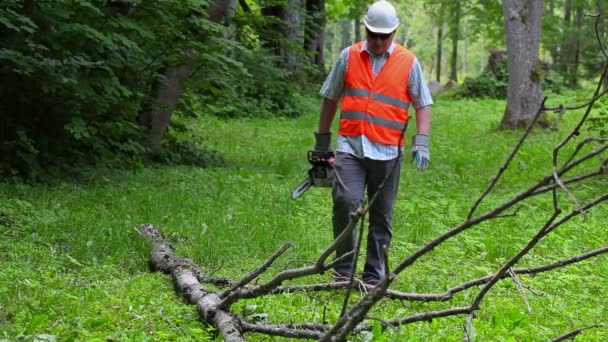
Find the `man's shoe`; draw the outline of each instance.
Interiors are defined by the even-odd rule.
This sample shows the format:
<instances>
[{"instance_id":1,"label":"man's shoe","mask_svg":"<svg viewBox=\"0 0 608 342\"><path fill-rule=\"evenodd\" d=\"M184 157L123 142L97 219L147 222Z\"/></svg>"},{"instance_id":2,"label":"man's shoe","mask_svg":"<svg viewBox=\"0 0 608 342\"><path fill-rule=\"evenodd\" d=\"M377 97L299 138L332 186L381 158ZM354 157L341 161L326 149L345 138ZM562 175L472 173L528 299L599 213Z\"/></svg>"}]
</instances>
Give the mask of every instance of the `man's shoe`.
<instances>
[{"instance_id":1,"label":"man's shoe","mask_svg":"<svg viewBox=\"0 0 608 342\"><path fill-rule=\"evenodd\" d=\"M343 272L334 272L334 273L333 277L335 282L341 282L350 281L351 276L349 273Z\"/></svg>"},{"instance_id":2,"label":"man's shoe","mask_svg":"<svg viewBox=\"0 0 608 342\"><path fill-rule=\"evenodd\" d=\"M364 277L363 280L364 283L368 286L374 287L378 285L379 284L381 280L373 277Z\"/></svg>"}]
</instances>

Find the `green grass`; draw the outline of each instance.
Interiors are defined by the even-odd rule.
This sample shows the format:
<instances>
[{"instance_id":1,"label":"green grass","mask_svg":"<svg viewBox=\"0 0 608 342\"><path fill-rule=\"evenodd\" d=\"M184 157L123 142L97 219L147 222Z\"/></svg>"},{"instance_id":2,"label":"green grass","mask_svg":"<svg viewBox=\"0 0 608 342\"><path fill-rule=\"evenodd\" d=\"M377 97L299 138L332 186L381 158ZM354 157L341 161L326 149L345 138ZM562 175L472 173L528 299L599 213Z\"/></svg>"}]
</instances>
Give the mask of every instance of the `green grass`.
<instances>
[{"instance_id":1,"label":"green grass","mask_svg":"<svg viewBox=\"0 0 608 342\"><path fill-rule=\"evenodd\" d=\"M137 173L95 171L78 181L65 181L56 186L0 184L0 339L28 341L53 336L58 340L113 340L188 341L217 339L211 328L199 323L195 308L185 303L174 290L169 276L148 272L149 247L133 230L141 223L154 223L174 244L179 255L193 259L207 273L236 278L253 269L288 240L294 245L269 271L270 275L301 260L313 260L331 240L331 200L327 189L312 189L295 202L288 194L306 173L305 152L312 147L319 103L311 99L309 111L297 119L247 119L235 121L206 117L188 124L207 146L222 153L227 165L209 169L189 167L151 167ZM434 117L431 139L431 168L420 174L408 162L404 162L391 251L391 265L464 219L473 203L496 173L523 132L507 132L495 130L504 110L503 101L440 101L433 107ZM502 281L487 296L474 322L478 341L545 341L573 329L608 322L606 275L608 271L608 258L600 257L534 277L522 276L521 282L546 295L526 294L534 312L530 313L512 281ZM516 216L490 221L447 241L406 270L398 277L394 287L404 291L439 292L472 278L494 272L538 230L553 208L550 195L526 201ZM476 212L482 214L550 172L552 148L576 122L578 113L567 113L558 131L534 132L497 186ZM236 304L234 311L272 323L332 320L339 314L341 302L340 292L274 296ZM537 266L605 245L605 226L608 216L605 203L591 211L587 218L577 218L543 240L518 266ZM404 326L399 332L385 332L385 341L462 341L464 317L453 317ZM371 316L388 319L433 309L469 303L476 293L474 289L458 294L451 303L417 303L382 301L373 309ZM583 201L606 187L606 178L571 189ZM608 329L587 330L577 341L608 340ZM560 193L563 208L570 211L574 206ZM318 275L307 281L329 280L328 276ZM266 340L263 336L249 336L252 341Z\"/></svg>"}]
</instances>

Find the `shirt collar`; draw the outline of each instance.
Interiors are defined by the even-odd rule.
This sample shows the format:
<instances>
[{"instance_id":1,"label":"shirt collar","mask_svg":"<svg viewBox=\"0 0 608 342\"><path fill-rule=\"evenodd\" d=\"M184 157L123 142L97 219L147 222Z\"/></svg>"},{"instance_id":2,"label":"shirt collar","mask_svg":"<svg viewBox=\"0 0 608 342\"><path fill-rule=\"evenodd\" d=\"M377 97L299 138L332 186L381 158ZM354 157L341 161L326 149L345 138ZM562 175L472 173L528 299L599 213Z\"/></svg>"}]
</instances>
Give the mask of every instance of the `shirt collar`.
<instances>
[{"instance_id":1,"label":"shirt collar","mask_svg":"<svg viewBox=\"0 0 608 342\"><path fill-rule=\"evenodd\" d=\"M390 55L394 51L396 47L396 43L394 41L390 43L392 44L391 45L387 51L386 55ZM367 45L367 41L364 41L363 46L362 44L361 52L368 52Z\"/></svg>"}]
</instances>

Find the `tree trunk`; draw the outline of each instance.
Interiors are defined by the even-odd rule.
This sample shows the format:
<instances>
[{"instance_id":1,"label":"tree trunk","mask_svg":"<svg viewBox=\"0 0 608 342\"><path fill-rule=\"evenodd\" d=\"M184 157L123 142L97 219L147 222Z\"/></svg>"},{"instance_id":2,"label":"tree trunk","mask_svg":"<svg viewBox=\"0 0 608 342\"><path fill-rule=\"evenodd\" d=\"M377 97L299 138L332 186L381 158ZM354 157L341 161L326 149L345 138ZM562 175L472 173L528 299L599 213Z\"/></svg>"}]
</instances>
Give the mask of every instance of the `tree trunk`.
<instances>
[{"instance_id":1,"label":"tree trunk","mask_svg":"<svg viewBox=\"0 0 608 342\"><path fill-rule=\"evenodd\" d=\"M261 14L271 22L264 28L264 32L261 33L262 39L262 46L271 52L281 60L283 55L282 53L281 42L282 37L280 33L284 32L282 17L283 17L283 8L279 5L274 5L270 6L265 6L261 8Z\"/></svg>"},{"instance_id":2,"label":"tree trunk","mask_svg":"<svg viewBox=\"0 0 608 342\"><path fill-rule=\"evenodd\" d=\"M188 50L184 55L183 63L179 65L169 65L160 72L165 78L165 82L158 82L154 91L154 96L155 100L150 107L144 110L139 120L147 127L147 135L146 144L152 157L160 155L161 149L161 141L168 128L172 114L177 104L185 89L185 83L193 69L192 51ZM227 24L232 18L236 4L236 0L215 0L210 4L208 9L209 17L212 21Z\"/></svg>"},{"instance_id":3,"label":"tree trunk","mask_svg":"<svg viewBox=\"0 0 608 342\"><path fill-rule=\"evenodd\" d=\"M289 70L295 71L297 66L297 62L300 52L300 48L303 44L303 35L300 10L302 7L302 0L289 0L289 4L284 13L284 18L286 25L285 35L290 45L285 48L284 54L285 64Z\"/></svg>"},{"instance_id":4,"label":"tree trunk","mask_svg":"<svg viewBox=\"0 0 608 342\"><path fill-rule=\"evenodd\" d=\"M306 0L306 6L307 18L305 25L304 50L311 53L313 65L316 65L321 75L325 75L324 60L324 31L326 23L325 8L325 0Z\"/></svg>"},{"instance_id":5,"label":"tree trunk","mask_svg":"<svg viewBox=\"0 0 608 342\"><path fill-rule=\"evenodd\" d=\"M273 54L279 58L280 65L284 66L293 71L297 60L297 54L303 43L300 12L302 8L302 0L288 0L288 3L284 5L275 5L262 7L261 11L264 16L270 19L270 23L264 32L265 38L262 45L273 51Z\"/></svg>"},{"instance_id":6,"label":"tree trunk","mask_svg":"<svg viewBox=\"0 0 608 342\"><path fill-rule=\"evenodd\" d=\"M571 64L573 60L572 53L573 55L573 37L572 12L572 0L565 0L564 5L564 15L563 36L562 43L560 49L559 69L564 78L567 83L570 78L571 68Z\"/></svg>"},{"instance_id":7,"label":"tree trunk","mask_svg":"<svg viewBox=\"0 0 608 342\"><path fill-rule=\"evenodd\" d=\"M25 0L24 3L23 7L23 11L25 15L30 16L32 15L34 10L35 2L34 0Z\"/></svg>"},{"instance_id":8,"label":"tree trunk","mask_svg":"<svg viewBox=\"0 0 608 342\"><path fill-rule=\"evenodd\" d=\"M603 18L600 18L601 22L601 23L598 27L598 31L601 41L606 41L606 25L608 22L608 20L606 20L606 15L607 17L608 13L605 13L606 7L606 0L596 0L596 5L597 13L601 13L599 14L603 16ZM608 77L605 77L603 83L603 87L604 91L608 91Z\"/></svg>"},{"instance_id":9,"label":"tree trunk","mask_svg":"<svg viewBox=\"0 0 608 342\"><path fill-rule=\"evenodd\" d=\"M441 79L441 73L442 51L442 45L443 27L443 23L438 26L437 36L437 40L436 59L437 57L436 64L436 78L437 82L441 82L440 77Z\"/></svg>"},{"instance_id":10,"label":"tree trunk","mask_svg":"<svg viewBox=\"0 0 608 342\"><path fill-rule=\"evenodd\" d=\"M535 115L542 101L541 72L538 58L543 6L543 0L504 0L503 5L504 22L507 41L508 67L509 73L506 109L500 127L506 129L512 129L527 125Z\"/></svg>"},{"instance_id":11,"label":"tree trunk","mask_svg":"<svg viewBox=\"0 0 608 342\"><path fill-rule=\"evenodd\" d=\"M158 83L156 90L155 102L152 106L148 114L148 128L147 145L152 156L156 156L160 154L161 150L161 141L169 125L172 113L185 88L185 83L192 70L192 62L189 57L186 65L180 66L170 66L165 69L163 73L165 80Z\"/></svg>"},{"instance_id":12,"label":"tree trunk","mask_svg":"<svg viewBox=\"0 0 608 342\"><path fill-rule=\"evenodd\" d=\"M468 59L468 41L467 28L466 23L463 27L463 43L462 64L462 74L466 77L468 69L467 67Z\"/></svg>"},{"instance_id":13,"label":"tree trunk","mask_svg":"<svg viewBox=\"0 0 608 342\"><path fill-rule=\"evenodd\" d=\"M340 21L341 35L341 47L342 49L347 47L351 45L352 44L351 33L351 28L352 22L348 19L341 19Z\"/></svg>"},{"instance_id":14,"label":"tree trunk","mask_svg":"<svg viewBox=\"0 0 608 342\"><path fill-rule=\"evenodd\" d=\"M457 0L453 0L452 8L453 8L451 22L450 34L452 42L452 46L450 70L450 81L457 82L457 73L458 51L458 44L460 33L460 2Z\"/></svg>"},{"instance_id":15,"label":"tree trunk","mask_svg":"<svg viewBox=\"0 0 608 342\"><path fill-rule=\"evenodd\" d=\"M559 42L554 42L548 47L549 53L551 57L552 63L552 68L556 71L560 71L558 70L560 63L560 53L561 47L559 46L563 43ZM555 0L547 0L548 5L546 10L550 13L555 13L556 9L555 8Z\"/></svg>"},{"instance_id":16,"label":"tree trunk","mask_svg":"<svg viewBox=\"0 0 608 342\"><path fill-rule=\"evenodd\" d=\"M578 68L580 56L580 50L581 30L583 23L584 10L581 4L577 4L575 11L574 25L572 35L573 35L572 42L571 59L569 67L568 84L571 87L576 87L578 83Z\"/></svg>"}]
</instances>

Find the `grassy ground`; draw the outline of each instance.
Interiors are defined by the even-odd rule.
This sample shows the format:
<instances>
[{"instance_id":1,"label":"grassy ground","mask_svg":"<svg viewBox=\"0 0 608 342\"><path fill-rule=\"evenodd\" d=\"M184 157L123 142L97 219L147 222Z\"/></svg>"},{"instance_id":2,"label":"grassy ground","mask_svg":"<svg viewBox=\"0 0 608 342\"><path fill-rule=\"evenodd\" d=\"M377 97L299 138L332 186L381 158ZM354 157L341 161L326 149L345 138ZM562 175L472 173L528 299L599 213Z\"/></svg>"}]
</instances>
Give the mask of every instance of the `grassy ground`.
<instances>
[{"instance_id":1,"label":"grassy ground","mask_svg":"<svg viewBox=\"0 0 608 342\"><path fill-rule=\"evenodd\" d=\"M258 265L288 240L295 244L270 272L274 273L298 261L314 259L331 240L331 200L326 189L312 189L296 202L290 199L291 188L304 177L307 166L304 153L312 146L318 106L313 100L307 113L296 119L250 119L230 122L208 117L188 124L206 145L224 154L226 166L209 169L182 167L149 168L140 172L90 173L84 181L62 183L56 187L0 184L0 339L24 341L39 339L102 341L187 341L216 339L211 328L199 323L195 309L175 294L169 277L147 271L149 246L140 239L133 229L141 223L153 223L173 242L179 255L191 258L209 274L237 278ZM404 164L396 212L391 261L392 265L434 237L461 222L492 176L496 174L522 132L504 132L495 130L505 105L502 101L438 101L434 107L431 168L425 173L416 172L408 162ZM576 328L608 323L607 284L608 258L600 257L534 277L521 276L523 283L542 295L527 294L531 313L512 281L504 281L487 296L474 322L478 341L544 341ZM395 283L395 289L425 293L442 291L474 277L495 272L502 262L519 250L544 222L552 205L550 195L526 201L516 216L487 222L445 243L402 273ZM551 149L576 122L579 113L567 113L558 131L534 132L497 187L477 212L484 212L550 172ZM588 217L573 220L542 241L518 266L541 265L603 246L606 242L606 204L589 211ZM335 319L340 310L340 293L316 293L265 298L237 304L234 311L273 323L307 320L317 322ZM462 341L464 317L454 317L403 326L399 333L385 332L385 341ZM451 303L417 303L382 301L373 311L371 316L389 319L438 308L469 303L476 293L474 289L458 294ZM582 201L606 188L606 178L573 189ZM608 328L588 329L577 341L608 340ZM573 208L564 195L560 195L565 211ZM309 281L329 280L329 276L317 276ZM254 341L269 340L260 336L247 336Z\"/></svg>"}]
</instances>

